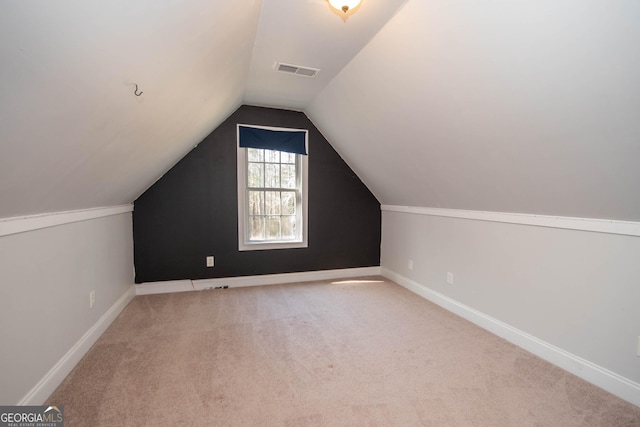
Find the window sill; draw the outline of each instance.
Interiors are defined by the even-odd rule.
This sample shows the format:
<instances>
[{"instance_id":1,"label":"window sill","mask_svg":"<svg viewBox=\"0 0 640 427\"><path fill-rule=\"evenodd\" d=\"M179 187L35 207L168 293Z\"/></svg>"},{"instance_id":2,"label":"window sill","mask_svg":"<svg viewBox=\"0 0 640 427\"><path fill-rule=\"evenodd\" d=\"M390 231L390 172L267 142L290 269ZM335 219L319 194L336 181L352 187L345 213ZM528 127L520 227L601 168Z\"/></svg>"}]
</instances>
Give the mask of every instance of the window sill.
<instances>
[{"instance_id":1,"label":"window sill","mask_svg":"<svg viewBox=\"0 0 640 427\"><path fill-rule=\"evenodd\" d=\"M307 248L308 246L307 241L285 241L281 242L273 241L268 242L251 242L239 243L239 251L269 250L285 249L302 248Z\"/></svg>"}]
</instances>

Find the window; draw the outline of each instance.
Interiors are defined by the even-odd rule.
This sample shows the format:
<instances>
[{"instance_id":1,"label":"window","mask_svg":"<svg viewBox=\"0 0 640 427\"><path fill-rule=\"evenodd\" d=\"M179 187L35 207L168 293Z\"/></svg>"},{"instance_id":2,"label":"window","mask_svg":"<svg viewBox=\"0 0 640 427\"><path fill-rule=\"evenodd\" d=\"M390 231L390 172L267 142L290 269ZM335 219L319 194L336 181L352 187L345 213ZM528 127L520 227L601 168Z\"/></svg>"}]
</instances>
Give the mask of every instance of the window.
<instances>
[{"instance_id":1,"label":"window","mask_svg":"<svg viewBox=\"0 0 640 427\"><path fill-rule=\"evenodd\" d=\"M238 229L239 251L307 247L307 193L308 159L307 153L308 135L307 130L238 125L238 160L237 164L238 184Z\"/></svg>"}]
</instances>

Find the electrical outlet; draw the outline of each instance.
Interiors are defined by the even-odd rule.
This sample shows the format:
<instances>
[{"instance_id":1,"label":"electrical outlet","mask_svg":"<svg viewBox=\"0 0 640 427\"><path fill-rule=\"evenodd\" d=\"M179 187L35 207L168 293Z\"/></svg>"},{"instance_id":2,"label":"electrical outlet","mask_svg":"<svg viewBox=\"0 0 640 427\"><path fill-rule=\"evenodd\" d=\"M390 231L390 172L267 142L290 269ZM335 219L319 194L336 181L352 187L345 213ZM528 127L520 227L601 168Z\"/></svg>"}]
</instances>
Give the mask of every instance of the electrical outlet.
<instances>
[{"instance_id":1,"label":"electrical outlet","mask_svg":"<svg viewBox=\"0 0 640 427\"><path fill-rule=\"evenodd\" d=\"M90 293L89 298L89 302L90 308L93 308L95 304L95 290L92 290Z\"/></svg>"},{"instance_id":2,"label":"electrical outlet","mask_svg":"<svg viewBox=\"0 0 640 427\"><path fill-rule=\"evenodd\" d=\"M214 267L214 256L207 256L206 259L206 266L209 267Z\"/></svg>"},{"instance_id":3,"label":"electrical outlet","mask_svg":"<svg viewBox=\"0 0 640 427\"><path fill-rule=\"evenodd\" d=\"M408 268L409 270L413 270L413 262L410 258L408 261Z\"/></svg>"},{"instance_id":4,"label":"electrical outlet","mask_svg":"<svg viewBox=\"0 0 640 427\"><path fill-rule=\"evenodd\" d=\"M447 272L447 276L446 280L449 285L453 285L453 283L454 277L452 272Z\"/></svg>"}]
</instances>

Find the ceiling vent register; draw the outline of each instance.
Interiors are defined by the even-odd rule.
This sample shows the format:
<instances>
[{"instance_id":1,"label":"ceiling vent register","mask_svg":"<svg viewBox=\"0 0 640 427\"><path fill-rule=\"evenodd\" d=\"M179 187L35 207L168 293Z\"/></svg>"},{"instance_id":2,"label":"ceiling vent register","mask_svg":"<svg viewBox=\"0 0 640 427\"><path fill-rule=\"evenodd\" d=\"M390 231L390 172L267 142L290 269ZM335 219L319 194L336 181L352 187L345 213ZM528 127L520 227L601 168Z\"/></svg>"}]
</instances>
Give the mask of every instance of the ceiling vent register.
<instances>
[{"instance_id":1,"label":"ceiling vent register","mask_svg":"<svg viewBox=\"0 0 640 427\"><path fill-rule=\"evenodd\" d=\"M320 70L315 68L305 67L294 65L277 62L275 67L276 71L285 73L289 74L293 74L306 77L315 77Z\"/></svg>"}]
</instances>

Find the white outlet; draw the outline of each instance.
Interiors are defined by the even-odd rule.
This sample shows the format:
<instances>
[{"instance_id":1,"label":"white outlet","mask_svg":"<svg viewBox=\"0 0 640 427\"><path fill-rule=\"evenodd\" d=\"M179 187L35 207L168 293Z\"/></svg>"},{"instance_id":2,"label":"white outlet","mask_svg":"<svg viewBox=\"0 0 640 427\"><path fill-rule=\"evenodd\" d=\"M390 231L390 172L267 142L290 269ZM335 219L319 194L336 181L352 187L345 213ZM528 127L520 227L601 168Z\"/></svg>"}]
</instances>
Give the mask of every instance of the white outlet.
<instances>
[{"instance_id":1,"label":"white outlet","mask_svg":"<svg viewBox=\"0 0 640 427\"><path fill-rule=\"evenodd\" d=\"M452 272L447 272L447 276L446 280L449 285L453 285L453 283L454 277Z\"/></svg>"},{"instance_id":2,"label":"white outlet","mask_svg":"<svg viewBox=\"0 0 640 427\"><path fill-rule=\"evenodd\" d=\"M206 266L209 267L214 267L214 256L207 256L206 259Z\"/></svg>"},{"instance_id":3,"label":"white outlet","mask_svg":"<svg viewBox=\"0 0 640 427\"><path fill-rule=\"evenodd\" d=\"M95 290L92 290L90 293L89 298L89 302L90 308L93 308L95 304Z\"/></svg>"},{"instance_id":4,"label":"white outlet","mask_svg":"<svg viewBox=\"0 0 640 427\"><path fill-rule=\"evenodd\" d=\"M408 268L409 270L413 270L413 262L410 258L408 261Z\"/></svg>"}]
</instances>

